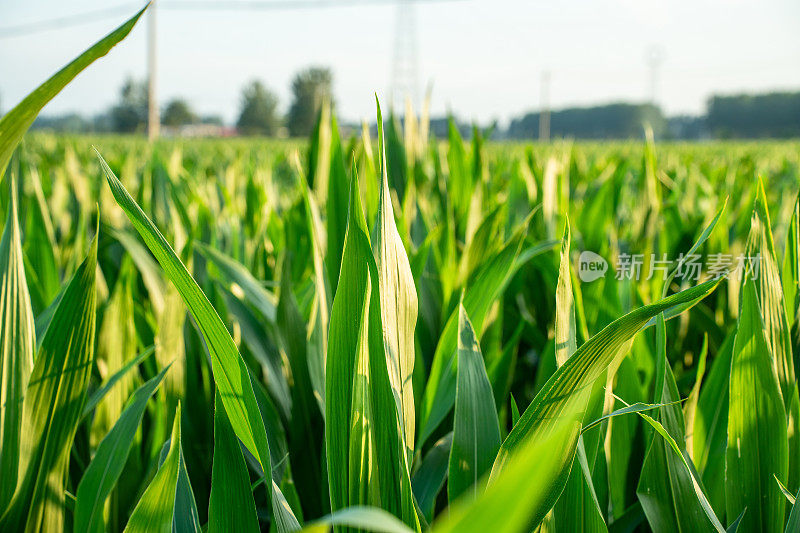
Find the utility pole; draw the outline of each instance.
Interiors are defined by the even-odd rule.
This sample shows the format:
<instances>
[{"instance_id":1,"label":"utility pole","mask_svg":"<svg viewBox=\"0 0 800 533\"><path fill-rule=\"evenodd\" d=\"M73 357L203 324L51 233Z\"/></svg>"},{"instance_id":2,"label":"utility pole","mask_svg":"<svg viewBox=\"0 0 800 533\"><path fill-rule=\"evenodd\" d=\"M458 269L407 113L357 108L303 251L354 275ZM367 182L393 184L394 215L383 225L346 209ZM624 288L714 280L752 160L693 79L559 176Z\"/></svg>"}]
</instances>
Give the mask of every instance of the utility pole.
<instances>
[{"instance_id":1,"label":"utility pole","mask_svg":"<svg viewBox=\"0 0 800 533\"><path fill-rule=\"evenodd\" d=\"M157 89L156 85L157 79L156 23L156 4L155 0L150 5L148 18L148 59L147 63L148 71L148 118L147 123L148 137L151 141L158 138L160 129L160 120L157 95Z\"/></svg>"},{"instance_id":2,"label":"utility pole","mask_svg":"<svg viewBox=\"0 0 800 533\"><path fill-rule=\"evenodd\" d=\"M549 104L550 72L546 70L541 73L541 84L540 103L541 107L539 117L539 140L542 142L549 142L550 138L550 109Z\"/></svg>"},{"instance_id":3,"label":"utility pole","mask_svg":"<svg viewBox=\"0 0 800 533\"><path fill-rule=\"evenodd\" d=\"M657 104L657 94L659 69L663 62L664 58L664 53L663 48L657 45L651 45L646 52L645 58L648 68L648 100L651 105L656 106Z\"/></svg>"},{"instance_id":4,"label":"utility pole","mask_svg":"<svg viewBox=\"0 0 800 533\"><path fill-rule=\"evenodd\" d=\"M415 8L413 0L399 0L396 9L394 53L392 68L392 75L390 95L392 106L397 102L401 106L404 98L410 98L415 106L419 105L418 82L418 67L417 44Z\"/></svg>"}]
</instances>

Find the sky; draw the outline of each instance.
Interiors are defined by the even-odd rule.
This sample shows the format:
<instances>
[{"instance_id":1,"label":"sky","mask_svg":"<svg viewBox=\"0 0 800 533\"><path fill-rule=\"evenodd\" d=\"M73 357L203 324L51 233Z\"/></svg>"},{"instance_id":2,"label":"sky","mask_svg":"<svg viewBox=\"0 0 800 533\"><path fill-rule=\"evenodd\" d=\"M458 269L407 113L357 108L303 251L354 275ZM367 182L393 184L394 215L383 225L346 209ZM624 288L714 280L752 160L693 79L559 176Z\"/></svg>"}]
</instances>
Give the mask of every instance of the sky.
<instances>
[{"instance_id":1,"label":"sky","mask_svg":"<svg viewBox=\"0 0 800 533\"><path fill-rule=\"evenodd\" d=\"M419 90L432 85L431 112L436 117L450 110L464 120L505 122L541 106L541 73L550 72L549 97L551 108L619 101L646 101L650 96L647 50L659 49L662 57L656 85L656 101L667 114L701 113L710 94L800 89L800 3L796 0L574 0L566 2L531 0L455 0L416 3L410 8L415 22ZM160 102L184 96L200 114L219 114L228 122L235 122L244 84L259 78L278 95L282 112L289 108L292 76L300 69L314 64L332 67L338 114L345 120L374 119L374 92L387 102L392 76L397 6L388 2L369 5L281 10L223 10L169 9L166 4L157 11L158 91ZM7 110L54 72L124 20L125 14L27 35L0 38L0 107ZM45 108L44 114L52 115L75 111L90 114L102 111L115 102L125 77L146 78L147 21L143 20L121 44L86 70ZM137 8L124 0L3 0L0 10L0 37L6 28L123 5Z\"/></svg>"}]
</instances>

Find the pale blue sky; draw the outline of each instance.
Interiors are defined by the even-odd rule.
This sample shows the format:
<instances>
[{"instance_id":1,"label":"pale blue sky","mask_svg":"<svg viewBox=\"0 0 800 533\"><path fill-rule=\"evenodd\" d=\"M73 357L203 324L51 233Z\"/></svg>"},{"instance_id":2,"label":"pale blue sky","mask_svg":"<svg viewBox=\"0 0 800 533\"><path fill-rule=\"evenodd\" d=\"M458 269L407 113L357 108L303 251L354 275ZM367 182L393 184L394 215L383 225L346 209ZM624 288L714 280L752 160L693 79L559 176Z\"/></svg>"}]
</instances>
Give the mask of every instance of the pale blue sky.
<instances>
[{"instance_id":1,"label":"pale blue sky","mask_svg":"<svg viewBox=\"0 0 800 533\"><path fill-rule=\"evenodd\" d=\"M665 50L657 100L668 113L701 112L708 94L777 89L800 90L800 3L796 0L672 0L573 0L569 2L509 0L464 0L416 5L420 85L433 81L433 113L439 114L450 108L462 118L486 121L495 118L503 121L539 106L540 73L546 69L552 72L551 97L552 107L622 100L644 100L649 93L644 53L654 43ZM280 96L282 110L289 106L291 76L297 69L314 63L333 67L339 113L347 121L374 116L373 92L385 95L390 83L393 52L395 7L388 5L285 11L193 11L161 9L158 14L159 64L159 91L162 102L173 96L185 96L202 113L220 113L228 122L236 117L242 84L258 76ZM30 35L0 39L0 100L5 110L124 18L110 19ZM127 73L144 78L146 65L146 21L141 22L126 41L92 66L46 108L48 114L76 111L94 113L112 104ZM126 4L126 0L3 0L0 10L0 28Z\"/></svg>"}]
</instances>

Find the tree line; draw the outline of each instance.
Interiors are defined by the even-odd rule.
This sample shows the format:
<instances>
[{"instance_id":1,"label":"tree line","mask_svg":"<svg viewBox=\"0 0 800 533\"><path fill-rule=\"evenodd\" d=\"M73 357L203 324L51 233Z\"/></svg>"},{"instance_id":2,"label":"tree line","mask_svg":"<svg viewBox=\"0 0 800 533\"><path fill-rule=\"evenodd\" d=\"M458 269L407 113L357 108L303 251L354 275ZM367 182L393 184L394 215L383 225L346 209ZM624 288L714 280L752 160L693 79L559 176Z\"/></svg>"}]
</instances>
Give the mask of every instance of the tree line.
<instances>
[{"instance_id":1,"label":"tree line","mask_svg":"<svg viewBox=\"0 0 800 533\"><path fill-rule=\"evenodd\" d=\"M701 115L685 115L665 117L660 108L649 104L619 103L588 107L572 107L550 112L550 137L568 137L582 139L618 139L641 138L644 132L643 125L648 123L658 138L667 139L754 138L800 138L800 92L771 92L762 94L714 95L708 99L705 113ZM512 120L504 133L506 138L523 139L534 139L539 137L540 112L531 112Z\"/></svg>"},{"instance_id":2,"label":"tree line","mask_svg":"<svg viewBox=\"0 0 800 533\"><path fill-rule=\"evenodd\" d=\"M291 88L292 100L285 117L278 112L279 100L276 94L260 80L252 80L242 89L238 116L235 126L238 134L252 136L266 136L287 135L301 137L307 136L313 127L319 107L325 99L333 104L332 86L333 78L330 68L311 67L296 73ZM146 81L138 81L128 77L121 87L118 100L108 111L89 118L74 113L57 117L39 117L33 126L58 131L87 132L143 133L147 126L149 99ZM200 116L185 98L173 98L162 107L160 117L162 126L174 128L190 125L204 124L222 126L222 117L212 115Z\"/></svg>"}]
</instances>

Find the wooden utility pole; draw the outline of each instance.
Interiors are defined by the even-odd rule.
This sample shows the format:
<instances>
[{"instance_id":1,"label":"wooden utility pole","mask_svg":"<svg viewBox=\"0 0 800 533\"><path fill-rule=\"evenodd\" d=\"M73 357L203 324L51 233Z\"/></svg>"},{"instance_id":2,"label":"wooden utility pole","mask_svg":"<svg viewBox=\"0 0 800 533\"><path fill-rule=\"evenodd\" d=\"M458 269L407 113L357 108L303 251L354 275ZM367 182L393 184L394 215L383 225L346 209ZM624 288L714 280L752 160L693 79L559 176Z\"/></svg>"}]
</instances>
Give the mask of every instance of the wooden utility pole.
<instances>
[{"instance_id":1,"label":"wooden utility pole","mask_svg":"<svg viewBox=\"0 0 800 533\"><path fill-rule=\"evenodd\" d=\"M149 7L148 33L148 118L147 123L148 137L151 141L158 138L160 130L160 120L158 104L156 82L157 61L156 42L156 2L154 0Z\"/></svg>"}]
</instances>

